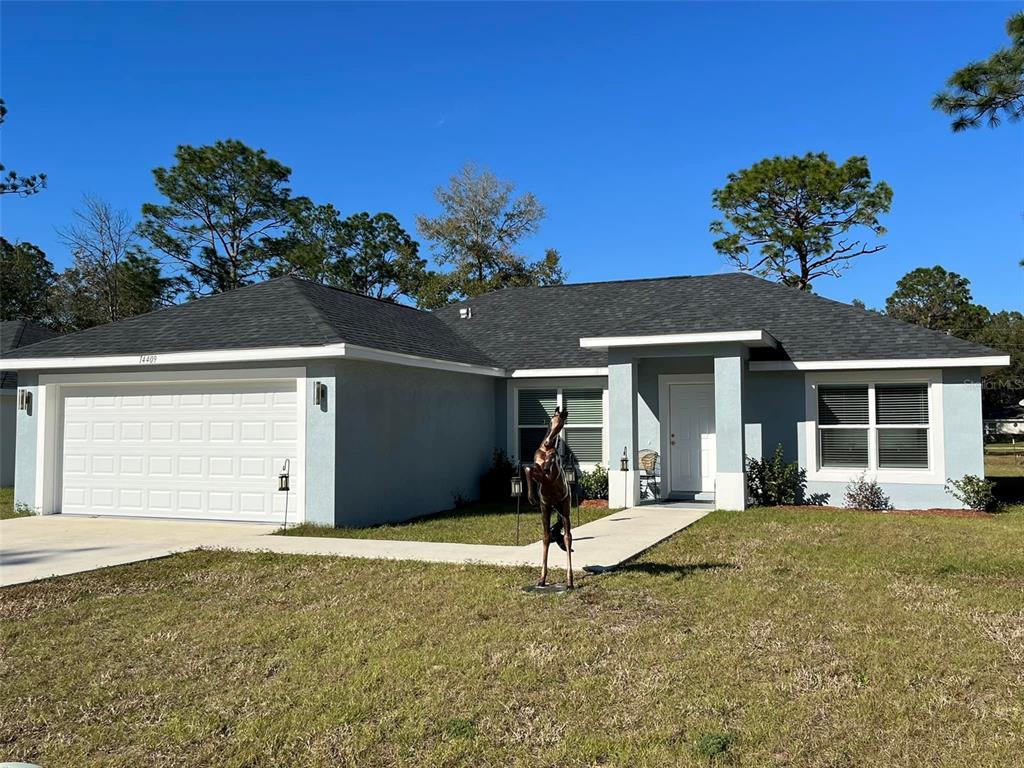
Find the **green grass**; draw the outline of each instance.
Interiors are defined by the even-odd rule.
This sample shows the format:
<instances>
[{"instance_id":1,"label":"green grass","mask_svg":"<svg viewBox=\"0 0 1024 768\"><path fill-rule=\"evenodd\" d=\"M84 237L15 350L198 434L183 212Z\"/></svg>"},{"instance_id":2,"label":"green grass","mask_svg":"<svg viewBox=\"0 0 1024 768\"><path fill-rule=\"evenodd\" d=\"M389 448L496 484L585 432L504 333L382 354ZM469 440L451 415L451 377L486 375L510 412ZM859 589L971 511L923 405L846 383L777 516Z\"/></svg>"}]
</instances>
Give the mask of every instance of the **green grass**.
<instances>
[{"instance_id":1,"label":"green grass","mask_svg":"<svg viewBox=\"0 0 1024 768\"><path fill-rule=\"evenodd\" d=\"M491 503L477 503L400 523L358 528L337 528L308 524L304 524L288 529L287 535L441 542L504 545L514 545L516 541L516 514L514 502L503 501ZM538 541L542 534L540 513L523 500L520 521L520 544ZM608 509L573 509L573 524L578 526L611 514Z\"/></svg>"},{"instance_id":2,"label":"green grass","mask_svg":"<svg viewBox=\"0 0 1024 768\"><path fill-rule=\"evenodd\" d=\"M16 511L14 507L14 489L11 487L0 487L0 520L10 519L28 516L32 513L27 510L22 510Z\"/></svg>"},{"instance_id":3,"label":"green grass","mask_svg":"<svg viewBox=\"0 0 1024 768\"><path fill-rule=\"evenodd\" d=\"M993 451L987 446L985 452L985 473L987 477L1024 477L1024 447L1019 447L1016 453L1008 451Z\"/></svg>"},{"instance_id":4,"label":"green grass","mask_svg":"<svg viewBox=\"0 0 1024 768\"><path fill-rule=\"evenodd\" d=\"M0 758L57 766L246 766L401 766L734 766L994 768L1020 764L1024 735L1024 506L988 519L916 517L815 510L714 513L615 573L584 577L575 592L555 597L522 593L537 573L516 569L204 551L0 590Z\"/></svg>"}]
</instances>

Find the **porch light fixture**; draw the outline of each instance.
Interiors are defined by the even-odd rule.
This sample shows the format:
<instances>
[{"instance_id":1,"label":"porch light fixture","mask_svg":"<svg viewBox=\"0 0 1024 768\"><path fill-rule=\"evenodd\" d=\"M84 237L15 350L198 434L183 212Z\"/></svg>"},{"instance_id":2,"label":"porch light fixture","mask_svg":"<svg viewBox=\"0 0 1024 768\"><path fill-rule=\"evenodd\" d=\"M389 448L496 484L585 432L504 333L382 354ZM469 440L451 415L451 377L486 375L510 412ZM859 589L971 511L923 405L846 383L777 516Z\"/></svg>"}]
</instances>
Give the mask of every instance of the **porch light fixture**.
<instances>
[{"instance_id":1,"label":"porch light fixture","mask_svg":"<svg viewBox=\"0 0 1024 768\"><path fill-rule=\"evenodd\" d=\"M287 533L288 500L290 488L289 482L290 468L290 459L286 458L279 475L279 485L278 490L285 493L284 520L283 533Z\"/></svg>"},{"instance_id":2,"label":"porch light fixture","mask_svg":"<svg viewBox=\"0 0 1024 768\"><path fill-rule=\"evenodd\" d=\"M512 476L510 483L511 489L511 496L516 499L516 546L520 545L520 510L523 485L521 470L516 475Z\"/></svg>"},{"instance_id":3,"label":"porch light fixture","mask_svg":"<svg viewBox=\"0 0 1024 768\"><path fill-rule=\"evenodd\" d=\"M313 403L318 406L322 404L325 393L325 385L319 381L314 381L313 386Z\"/></svg>"},{"instance_id":4,"label":"porch light fixture","mask_svg":"<svg viewBox=\"0 0 1024 768\"><path fill-rule=\"evenodd\" d=\"M23 388L18 391L18 410L27 411L31 409L32 393L30 389Z\"/></svg>"}]
</instances>

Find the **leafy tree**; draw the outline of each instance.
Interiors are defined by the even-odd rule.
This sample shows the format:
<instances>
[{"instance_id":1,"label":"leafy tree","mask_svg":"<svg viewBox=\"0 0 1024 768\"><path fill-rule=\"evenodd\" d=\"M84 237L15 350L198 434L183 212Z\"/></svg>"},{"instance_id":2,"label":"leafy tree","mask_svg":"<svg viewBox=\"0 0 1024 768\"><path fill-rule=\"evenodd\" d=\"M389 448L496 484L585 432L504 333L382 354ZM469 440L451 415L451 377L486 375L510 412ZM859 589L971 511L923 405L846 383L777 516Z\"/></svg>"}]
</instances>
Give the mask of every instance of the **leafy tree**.
<instances>
[{"instance_id":1,"label":"leafy tree","mask_svg":"<svg viewBox=\"0 0 1024 768\"><path fill-rule=\"evenodd\" d=\"M62 294L63 327L81 328L121 319L152 310L169 300L178 282L161 276L159 262L147 254L139 244L136 227L127 211L115 209L107 202L91 196L84 196L82 207L73 212L74 222L57 232L70 250L74 260L74 266L65 272L58 287L58 294ZM72 295L80 306L70 308L67 301ZM69 313L79 319L67 322Z\"/></svg>"},{"instance_id":2,"label":"leafy tree","mask_svg":"<svg viewBox=\"0 0 1024 768\"><path fill-rule=\"evenodd\" d=\"M47 177L45 173L35 174L28 176L22 176L13 170L7 171L4 165L0 162L0 195L7 194L16 194L24 197L37 193L47 186ZM0 125L4 124L8 110L3 99L0 99Z\"/></svg>"},{"instance_id":3,"label":"leafy tree","mask_svg":"<svg viewBox=\"0 0 1024 768\"><path fill-rule=\"evenodd\" d=\"M155 248L168 256L190 280L195 293L216 293L231 290L258 280L265 276L272 252L269 246L307 201L303 198L292 198L289 186L290 169L267 156L264 150L255 150L236 140L224 140L211 145L196 147L182 144L175 152L176 165L153 170L157 190L168 199L166 204L144 204L141 232Z\"/></svg>"},{"instance_id":4,"label":"leafy tree","mask_svg":"<svg viewBox=\"0 0 1024 768\"><path fill-rule=\"evenodd\" d=\"M727 185L712 192L713 203L724 215L724 220L712 221L710 232L723 236L713 243L717 251L740 270L771 278L803 290L810 290L813 280L823 276L838 276L856 257L884 250L885 244L871 245L847 233L862 227L878 237L886 232L878 217L890 210L893 192L883 181L872 185L867 159L855 155L839 166L824 153L809 153L803 156L775 157L763 160L746 169L728 175Z\"/></svg>"},{"instance_id":5,"label":"leafy tree","mask_svg":"<svg viewBox=\"0 0 1024 768\"><path fill-rule=\"evenodd\" d=\"M0 236L0 320L24 319L47 324L50 319L49 293L55 278L54 268L42 250L33 244L25 242L13 244Z\"/></svg>"},{"instance_id":6,"label":"leafy tree","mask_svg":"<svg viewBox=\"0 0 1024 768\"><path fill-rule=\"evenodd\" d=\"M51 291L50 301L53 316L51 325L64 333L79 330L152 311L172 302L178 291L178 281L162 275L160 263L157 259L141 251L129 251L105 272L99 273L92 263L77 257L74 265L61 273ZM112 313L110 298L112 291L118 298L116 313Z\"/></svg>"},{"instance_id":7,"label":"leafy tree","mask_svg":"<svg viewBox=\"0 0 1024 768\"><path fill-rule=\"evenodd\" d=\"M296 274L309 279L386 300L413 299L419 292L426 275L426 261L418 256L418 243L410 237L393 215L384 212L372 215L367 212L358 213L343 219L331 204L319 206L306 205L298 215L285 236L275 243L274 249L279 255L271 270L272 274Z\"/></svg>"},{"instance_id":8,"label":"leafy tree","mask_svg":"<svg viewBox=\"0 0 1024 768\"><path fill-rule=\"evenodd\" d=\"M418 229L423 237L432 242L435 262L451 267L451 271L429 275L420 296L420 305L431 308L505 287L558 284L564 282L565 277L557 250L549 249L542 260L530 262L518 251L521 241L537 233L546 210L531 192L514 197L515 185L500 179L489 171L468 164L449 180L449 186L435 189L435 198L441 209L440 215L432 218L420 215L417 219Z\"/></svg>"},{"instance_id":9,"label":"leafy tree","mask_svg":"<svg viewBox=\"0 0 1024 768\"><path fill-rule=\"evenodd\" d=\"M1015 412L1019 403L1024 399L1024 314L1018 311L1003 311L991 314L986 324L973 336L972 340L1010 354L1010 363L1008 367L998 369L984 377L983 388L983 402L985 413L994 415Z\"/></svg>"},{"instance_id":10,"label":"leafy tree","mask_svg":"<svg viewBox=\"0 0 1024 768\"><path fill-rule=\"evenodd\" d=\"M886 313L895 318L965 338L972 338L982 329L989 318L988 310L973 303L969 280L954 272L948 272L939 265L929 268L921 267L910 272L899 280L895 290L886 300Z\"/></svg>"},{"instance_id":11,"label":"leafy tree","mask_svg":"<svg viewBox=\"0 0 1024 768\"><path fill-rule=\"evenodd\" d=\"M1003 118L1013 122L1024 116L1024 12L1017 12L1006 23L1006 30L1011 40L1011 47L999 49L986 60L972 63L955 72L948 80L946 89L935 96L932 102L934 108L952 117L951 127L956 133L987 123L991 128L999 125Z\"/></svg>"}]
</instances>

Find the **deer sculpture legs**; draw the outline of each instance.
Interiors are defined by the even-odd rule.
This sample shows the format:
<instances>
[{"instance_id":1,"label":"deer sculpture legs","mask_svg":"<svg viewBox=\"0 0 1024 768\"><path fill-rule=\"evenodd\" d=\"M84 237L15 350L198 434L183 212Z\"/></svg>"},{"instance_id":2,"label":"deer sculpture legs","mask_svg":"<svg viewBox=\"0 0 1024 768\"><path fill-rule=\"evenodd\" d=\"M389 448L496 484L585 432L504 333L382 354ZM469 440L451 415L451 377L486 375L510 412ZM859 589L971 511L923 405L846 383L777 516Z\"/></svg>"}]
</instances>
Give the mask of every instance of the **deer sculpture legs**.
<instances>
[{"instance_id":1,"label":"deer sculpture legs","mask_svg":"<svg viewBox=\"0 0 1024 768\"><path fill-rule=\"evenodd\" d=\"M566 583L568 588L574 588L572 561L572 540L570 506L570 501L568 493L561 502L551 502L546 500L542 491L541 496L541 509L543 532L543 540L542 568L538 586L543 586L547 584L549 546L553 541L566 552L567 558ZM554 526L551 525L552 511L554 510L558 518Z\"/></svg>"}]
</instances>

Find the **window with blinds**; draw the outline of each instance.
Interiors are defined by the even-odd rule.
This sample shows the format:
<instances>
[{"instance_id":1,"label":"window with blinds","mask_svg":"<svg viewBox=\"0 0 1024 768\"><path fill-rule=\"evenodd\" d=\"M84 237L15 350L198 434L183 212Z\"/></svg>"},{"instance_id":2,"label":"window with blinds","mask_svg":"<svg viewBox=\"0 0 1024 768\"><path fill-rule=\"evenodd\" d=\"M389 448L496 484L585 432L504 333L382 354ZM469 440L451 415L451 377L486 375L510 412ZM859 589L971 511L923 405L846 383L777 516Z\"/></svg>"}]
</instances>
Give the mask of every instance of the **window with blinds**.
<instances>
[{"instance_id":1,"label":"window with blinds","mask_svg":"<svg viewBox=\"0 0 1024 768\"><path fill-rule=\"evenodd\" d=\"M869 388L865 386L818 386L819 459L821 467L867 468L869 459L868 438L870 414L869 403Z\"/></svg>"},{"instance_id":2,"label":"window with blinds","mask_svg":"<svg viewBox=\"0 0 1024 768\"><path fill-rule=\"evenodd\" d=\"M545 436L552 415L557 405L567 409L568 415L564 436L569 449L580 463L597 463L603 460L604 404L603 390L599 388L557 388L553 389L519 389L517 396L517 419L518 455L521 461L529 461Z\"/></svg>"},{"instance_id":3,"label":"window with blinds","mask_svg":"<svg viewBox=\"0 0 1024 768\"><path fill-rule=\"evenodd\" d=\"M879 385L875 386L875 408L877 432L878 467L883 468L916 468L925 469L929 466L928 455L928 430L929 420L928 387L924 384Z\"/></svg>"},{"instance_id":4,"label":"window with blinds","mask_svg":"<svg viewBox=\"0 0 1024 768\"><path fill-rule=\"evenodd\" d=\"M929 465L929 404L928 385L920 383L897 384L819 385L817 393L817 422L819 465L823 468L887 469L927 469Z\"/></svg>"}]
</instances>

